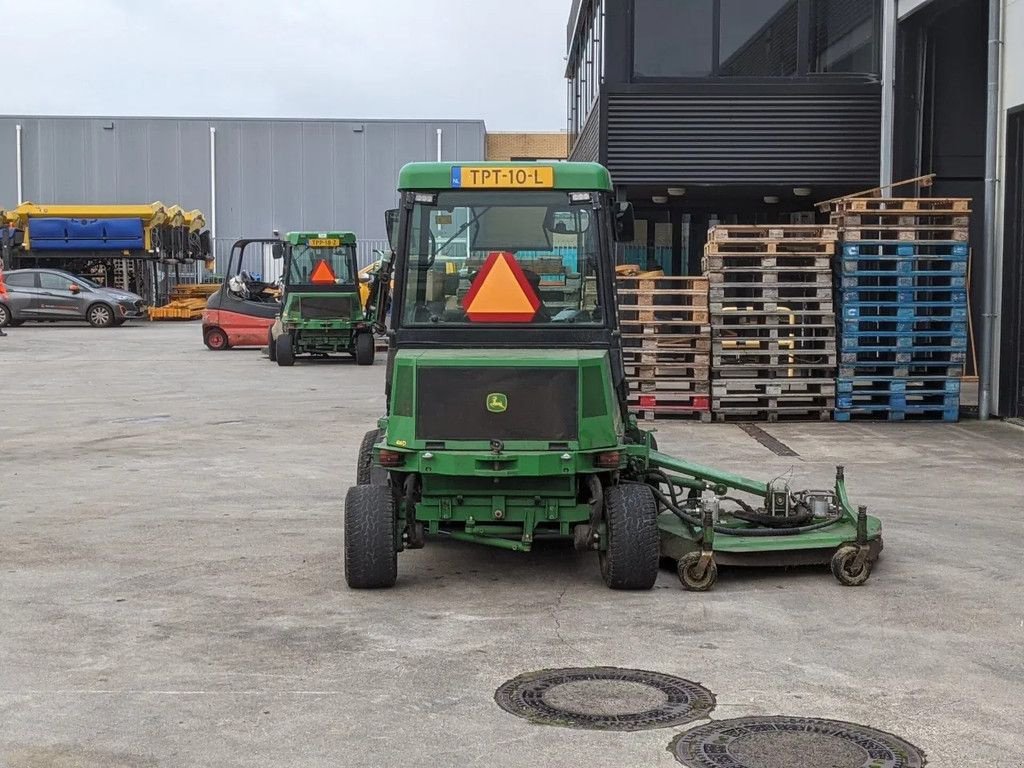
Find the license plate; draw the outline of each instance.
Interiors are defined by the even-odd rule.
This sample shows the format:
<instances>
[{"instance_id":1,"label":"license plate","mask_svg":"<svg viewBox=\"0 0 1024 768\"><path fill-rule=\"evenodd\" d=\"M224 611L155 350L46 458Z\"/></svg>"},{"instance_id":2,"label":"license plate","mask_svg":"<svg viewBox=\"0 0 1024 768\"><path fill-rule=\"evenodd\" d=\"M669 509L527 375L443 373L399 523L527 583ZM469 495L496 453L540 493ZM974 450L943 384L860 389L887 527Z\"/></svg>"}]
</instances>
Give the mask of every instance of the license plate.
<instances>
[{"instance_id":1,"label":"license plate","mask_svg":"<svg viewBox=\"0 0 1024 768\"><path fill-rule=\"evenodd\" d=\"M322 247L336 247L340 246L340 239L336 238L310 238L308 241L308 246L313 248Z\"/></svg>"},{"instance_id":2,"label":"license plate","mask_svg":"<svg viewBox=\"0 0 1024 768\"><path fill-rule=\"evenodd\" d=\"M451 170L451 188L552 188L554 184L554 168L549 166L525 167L486 167L454 166Z\"/></svg>"}]
</instances>

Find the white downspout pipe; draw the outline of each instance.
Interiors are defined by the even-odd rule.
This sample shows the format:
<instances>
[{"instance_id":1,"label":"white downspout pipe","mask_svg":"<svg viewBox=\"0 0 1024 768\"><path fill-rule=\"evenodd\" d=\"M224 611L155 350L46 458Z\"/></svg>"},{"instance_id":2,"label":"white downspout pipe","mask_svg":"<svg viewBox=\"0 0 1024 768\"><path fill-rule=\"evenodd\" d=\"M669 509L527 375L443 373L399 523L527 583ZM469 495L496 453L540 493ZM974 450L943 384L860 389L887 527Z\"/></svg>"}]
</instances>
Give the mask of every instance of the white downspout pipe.
<instances>
[{"instance_id":1,"label":"white downspout pipe","mask_svg":"<svg viewBox=\"0 0 1024 768\"><path fill-rule=\"evenodd\" d=\"M989 0L987 104L983 247L980 274L983 286L982 305L982 328L979 365L979 420L987 420L993 410L994 348L994 328L997 315L995 301L999 277L995 272L997 235L996 230L996 210L998 203L998 156L1000 109L1000 81L1002 52L1001 13L1003 0Z\"/></svg>"},{"instance_id":2,"label":"white downspout pipe","mask_svg":"<svg viewBox=\"0 0 1024 768\"><path fill-rule=\"evenodd\" d=\"M16 126L16 180L17 202L19 206L24 202L23 185L23 162L22 139L22 125L18 124Z\"/></svg>"},{"instance_id":3,"label":"white downspout pipe","mask_svg":"<svg viewBox=\"0 0 1024 768\"><path fill-rule=\"evenodd\" d=\"M209 153L210 175L210 201L209 226L212 254L214 258L214 264L216 269L217 255L217 245L216 224L217 220L216 187L216 128L211 126L209 130Z\"/></svg>"},{"instance_id":4,"label":"white downspout pipe","mask_svg":"<svg viewBox=\"0 0 1024 768\"><path fill-rule=\"evenodd\" d=\"M893 183L893 156L894 134L897 16L898 12L896 0L884 0L883 5L882 30L882 80L879 185L885 188ZM886 196L886 192L882 189L882 197Z\"/></svg>"},{"instance_id":5,"label":"white downspout pipe","mask_svg":"<svg viewBox=\"0 0 1024 768\"><path fill-rule=\"evenodd\" d=\"M443 132L441 128L436 128L436 158L437 162L442 162L442 134Z\"/></svg>"}]
</instances>

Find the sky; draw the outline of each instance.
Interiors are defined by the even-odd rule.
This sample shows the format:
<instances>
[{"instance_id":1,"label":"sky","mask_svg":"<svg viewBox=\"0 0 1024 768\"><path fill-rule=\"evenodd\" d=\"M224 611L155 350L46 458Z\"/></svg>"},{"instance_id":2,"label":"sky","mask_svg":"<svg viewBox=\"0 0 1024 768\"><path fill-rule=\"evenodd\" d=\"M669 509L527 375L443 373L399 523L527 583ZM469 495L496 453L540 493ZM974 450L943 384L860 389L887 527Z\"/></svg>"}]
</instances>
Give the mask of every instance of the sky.
<instances>
[{"instance_id":1,"label":"sky","mask_svg":"<svg viewBox=\"0 0 1024 768\"><path fill-rule=\"evenodd\" d=\"M7 90L2 111L9 114L128 116L302 117L484 119L489 130L562 130L566 124L565 33L570 0L297 0L176 0L170 4L133 0L0 0L0 43L16 86Z\"/></svg>"}]
</instances>

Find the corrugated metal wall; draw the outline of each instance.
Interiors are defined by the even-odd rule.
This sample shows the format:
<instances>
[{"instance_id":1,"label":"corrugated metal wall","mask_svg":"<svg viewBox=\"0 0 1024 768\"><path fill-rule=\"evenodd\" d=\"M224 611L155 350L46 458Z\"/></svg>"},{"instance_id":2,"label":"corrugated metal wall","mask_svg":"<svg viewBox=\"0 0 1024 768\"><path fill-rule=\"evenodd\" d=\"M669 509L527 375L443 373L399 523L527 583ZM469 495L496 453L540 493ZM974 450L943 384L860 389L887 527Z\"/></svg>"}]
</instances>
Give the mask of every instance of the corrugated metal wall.
<instances>
[{"instance_id":1,"label":"corrugated metal wall","mask_svg":"<svg viewBox=\"0 0 1024 768\"><path fill-rule=\"evenodd\" d=\"M483 160L486 132L482 121L404 121L142 118L4 117L0 119L0 209L17 205L15 161L16 124L22 125L23 199L39 203L143 203L158 200L210 212L210 127L216 128L217 254L226 254L234 238L270 236L272 230L346 228L369 240L384 238L383 211L396 203L395 186L399 169L405 162L437 159L436 129L441 129L443 160Z\"/></svg>"},{"instance_id":2,"label":"corrugated metal wall","mask_svg":"<svg viewBox=\"0 0 1024 768\"><path fill-rule=\"evenodd\" d=\"M610 92L607 96L607 164L616 183L670 184L681 181L696 184L748 183L794 184L815 183L865 185L877 179L879 158L880 88L873 86L845 93L807 93L760 90L743 93L714 93L708 89L692 93Z\"/></svg>"}]
</instances>

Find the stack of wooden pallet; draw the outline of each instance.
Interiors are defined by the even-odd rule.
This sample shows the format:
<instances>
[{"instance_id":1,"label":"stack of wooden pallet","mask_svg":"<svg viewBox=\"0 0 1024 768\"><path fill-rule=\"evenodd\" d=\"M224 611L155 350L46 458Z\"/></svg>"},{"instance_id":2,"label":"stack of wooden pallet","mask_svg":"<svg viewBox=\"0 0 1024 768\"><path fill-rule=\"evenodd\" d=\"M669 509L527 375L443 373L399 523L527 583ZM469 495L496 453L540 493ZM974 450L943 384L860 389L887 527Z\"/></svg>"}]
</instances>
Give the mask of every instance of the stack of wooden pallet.
<instances>
[{"instance_id":1,"label":"stack of wooden pallet","mask_svg":"<svg viewBox=\"0 0 1024 768\"><path fill-rule=\"evenodd\" d=\"M630 409L644 419L652 419L661 415L682 415L709 421L709 357L711 342L708 320L708 283L705 278L687 277L668 277L648 274L620 275L618 281L619 309Z\"/></svg>"},{"instance_id":2,"label":"stack of wooden pallet","mask_svg":"<svg viewBox=\"0 0 1024 768\"><path fill-rule=\"evenodd\" d=\"M835 400L836 347L832 268L838 233L835 226L780 225L776 226L728 225L711 228L705 249L704 270L710 282L710 312L712 336L712 410L718 420L756 418L774 422L786 417L830 419Z\"/></svg>"},{"instance_id":3,"label":"stack of wooden pallet","mask_svg":"<svg viewBox=\"0 0 1024 768\"><path fill-rule=\"evenodd\" d=\"M967 288L970 200L961 198L852 198L833 202L832 221L842 227L843 240L840 275L842 324L836 420L847 421L853 418L880 418L897 421L913 418L955 421L959 418L960 386L967 354L968 320Z\"/></svg>"},{"instance_id":4,"label":"stack of wooden pallet","mask_svg":"<svg viewBox=\"0 0 1024 768\"><path fill-rule=\"evenodd\" d=\"M208 297L219 289L219 284L209 283L210 284L178 284L172 291L170 301L165 306L149 308L149 320L193 320L201 318L207 302Z\"/></svg>"}]
</instances>

